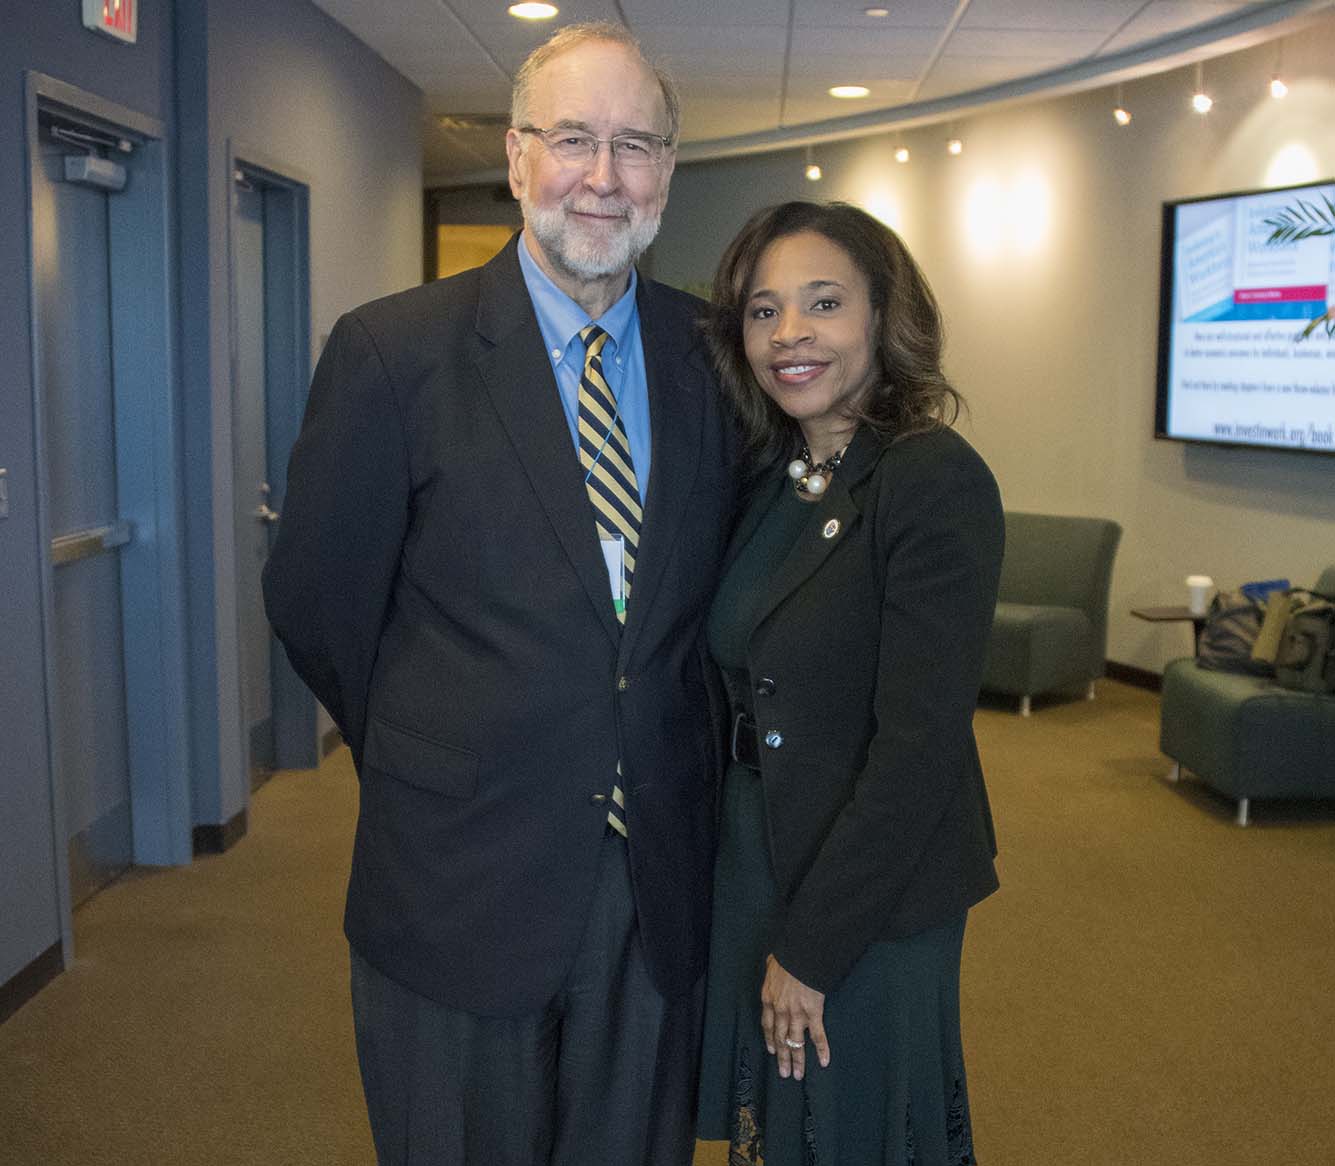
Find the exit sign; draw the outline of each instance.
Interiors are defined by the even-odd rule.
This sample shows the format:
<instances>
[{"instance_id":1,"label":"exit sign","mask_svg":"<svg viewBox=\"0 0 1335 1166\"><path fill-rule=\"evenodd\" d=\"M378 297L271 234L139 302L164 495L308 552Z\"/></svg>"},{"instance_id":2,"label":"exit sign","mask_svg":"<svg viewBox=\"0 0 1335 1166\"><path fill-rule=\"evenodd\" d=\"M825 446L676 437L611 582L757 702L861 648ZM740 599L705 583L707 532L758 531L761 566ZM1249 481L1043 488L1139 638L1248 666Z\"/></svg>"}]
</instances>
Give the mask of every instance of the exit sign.
<instances>
[{"instance_id":1,"label":"exit sign","mask_svg":"<svg viewBox=\"0 0 1335 1166\"><path fill-rule=\"evenodd\" d=\"M135 43L137 39L138 0L83 0L82 7L84 26L126 43Z\"/></svg>"}]
</instances>

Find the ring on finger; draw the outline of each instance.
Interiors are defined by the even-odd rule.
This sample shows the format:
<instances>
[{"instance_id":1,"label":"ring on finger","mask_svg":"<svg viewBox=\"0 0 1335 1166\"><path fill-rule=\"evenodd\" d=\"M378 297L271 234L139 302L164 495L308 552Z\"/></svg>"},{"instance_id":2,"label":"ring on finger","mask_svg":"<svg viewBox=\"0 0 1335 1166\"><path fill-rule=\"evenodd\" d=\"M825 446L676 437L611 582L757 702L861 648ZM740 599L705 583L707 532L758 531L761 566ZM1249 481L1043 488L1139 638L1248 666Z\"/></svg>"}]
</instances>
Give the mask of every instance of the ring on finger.
<instances>
[{"instance_id":1,"label":"ring on finger","mask_svg":"<svg viewBox=\"0 0 1335 1166\"><path fill-rule=\"evenodd\" d=\"M783 1043L790 1049L796 1050L804 1048L804 1043L799 1040L794 1040L790 1038L784 1038Z\"/></svg>"}]
</instances>

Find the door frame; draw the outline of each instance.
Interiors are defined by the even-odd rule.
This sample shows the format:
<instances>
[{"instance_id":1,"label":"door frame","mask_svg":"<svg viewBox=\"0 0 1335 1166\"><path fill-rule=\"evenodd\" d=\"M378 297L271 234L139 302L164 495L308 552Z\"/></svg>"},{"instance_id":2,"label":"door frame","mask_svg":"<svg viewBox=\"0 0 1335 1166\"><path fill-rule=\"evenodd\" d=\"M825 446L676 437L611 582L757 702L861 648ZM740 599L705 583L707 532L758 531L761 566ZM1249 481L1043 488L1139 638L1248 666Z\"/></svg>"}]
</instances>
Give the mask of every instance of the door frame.
<instances>
[{"instance_id":1,"label":"door frame","mask_svg":"<svg viewBox=\"0 0 1335 1166\"><path fill-rule=\"evenodd\" d=\"M281 514L285 498L287 461L303 418L311 372L309 207L311 183L306 174L237 138L227 139L227 241L230 414L233 441L238 440L237 409L239 374L238 328L239 294L235 229L237 210L235 175L243 173L261 188L264 199L266 370L266 459L271 479L270 505ZM275 640L271 668L271 705L276 768L314 768L320 760L317 701L297 675ZM237 727L243 757L248 767L250 754L249 727L242 722ZM241 682L241 612L236 612L238 687ZM239 593L240 553L233 562L233 588ZM238 484L232 475L233 507ZM238 709L245 705L237 691Z\"/></svg>"},{"instance_id":2,"label":"door frame","mask_svg":"<svg viewBox=\"0 0 1335 1166\"><path fill-rule=\"evenodd\" d=\"M138 154L129 185L108 202L118 515L134 524L134 539L119 551L134 862L149 865L185 864L192 858L187 707L185 581L182 537L180 416L176 390L173 217L171 213L166 127L161 121L50 76L30 70L25 75L26 185L37 517L48 769L53 825L53 854L60 905L63 955L68 966L73 950L64 791L55 744L59 725L58 688L55 682L53 574L50 558L50 496L46 449L40 308L34 260L38 211L43 192L34 175L41 164L38 113L49 110L68 120L131 138Z\"/></svg>"}]
</instances>

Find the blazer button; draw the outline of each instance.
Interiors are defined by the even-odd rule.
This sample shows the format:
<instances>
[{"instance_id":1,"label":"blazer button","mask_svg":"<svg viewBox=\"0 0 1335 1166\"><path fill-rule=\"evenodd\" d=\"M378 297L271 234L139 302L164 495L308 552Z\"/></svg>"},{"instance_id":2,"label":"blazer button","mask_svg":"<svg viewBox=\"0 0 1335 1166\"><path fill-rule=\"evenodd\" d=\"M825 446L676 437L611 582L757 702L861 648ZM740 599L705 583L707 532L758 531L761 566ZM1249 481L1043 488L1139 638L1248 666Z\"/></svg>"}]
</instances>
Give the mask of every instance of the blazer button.
<instances>
[{"instance_id":1,"label":"blazer button","mask_svg":"<svg viewBox=\"0 0 1335 1166\"><path fill-rule=\"evenodd\" d=\"M783 737L777 729L771 729L767 731L764 739L767 746L772 749L777 749L781 747L783 743Z\"/></svg>"},{"instance_id":2,"label":"blazer button","mask_svg":"<svg viewBox=\"0 0 1335 1166\"><path fill-rule=\"evenodd\" d=\"M590 803L594 805L600 805L608 801L608 795L601 793L593 793L589 799Z\"/></svg>"},{"instance_id":3,"label":"blazer button","mask_svg":"<svg viewBox=\"0 0 1335 1166\"><path fill-rule=\"evenodd\" d=\"M776 690L775 682L771 678L763 677L755 684L755 691L757 695L764 696L772 696Z\"/></svg>"},{"instance_id":4,"label":"blazer button","mask_svg":"<svg viewBox=\"0 0 1335 1166\"><path fill-rule=\"evenodd\" d=\"M630 681L624 674L617 679L617 690L623 692L629 689Z\"/></svg>"}]
</instances>

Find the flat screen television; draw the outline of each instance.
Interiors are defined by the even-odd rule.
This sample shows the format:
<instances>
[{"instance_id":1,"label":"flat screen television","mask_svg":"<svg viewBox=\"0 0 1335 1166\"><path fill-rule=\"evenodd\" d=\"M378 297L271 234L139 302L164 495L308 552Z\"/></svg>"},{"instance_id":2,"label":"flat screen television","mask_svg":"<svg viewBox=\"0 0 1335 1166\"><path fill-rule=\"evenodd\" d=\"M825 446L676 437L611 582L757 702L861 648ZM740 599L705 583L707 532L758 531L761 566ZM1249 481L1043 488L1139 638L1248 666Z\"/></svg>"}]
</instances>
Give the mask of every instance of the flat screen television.
<instances>
[{"instance_id":1,"label":"flat screen television","mask_svg":"<svg viewBox=\"0 0 1335 1166\"><path fill-rule=\"evenodd\" d=\"M1163 210L1156 437L1182 441L1335 454L1335 341L1322 324L1300 340L1306 322L1323 314L1335 297L1335 234L1314 234L1296 241L1270 243L1275 221L1293 210L1316 209L1311 225L1335 221L1335 179L1298 186L1225 194L1166 203Z\"/></svg>"}]
</instances>

